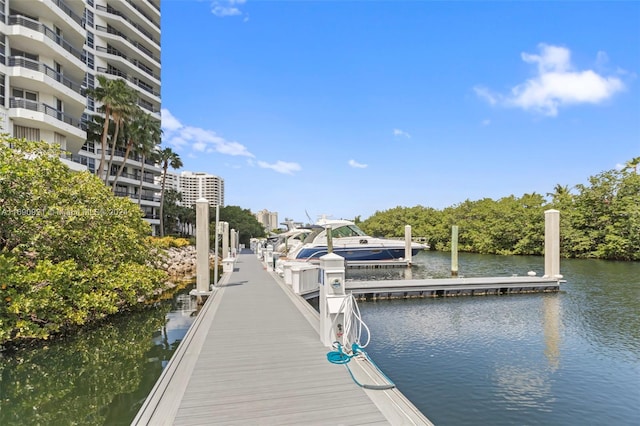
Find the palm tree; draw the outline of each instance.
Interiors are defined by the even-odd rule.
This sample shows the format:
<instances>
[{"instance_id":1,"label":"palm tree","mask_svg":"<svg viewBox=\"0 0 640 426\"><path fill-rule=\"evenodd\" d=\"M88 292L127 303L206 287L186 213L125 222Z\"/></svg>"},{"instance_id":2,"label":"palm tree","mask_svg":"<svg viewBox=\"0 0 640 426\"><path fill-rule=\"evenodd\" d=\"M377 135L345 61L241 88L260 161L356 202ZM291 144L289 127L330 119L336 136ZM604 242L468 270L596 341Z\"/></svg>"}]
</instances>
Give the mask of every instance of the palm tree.
<instances>
[{"instance_id":1,"label":"palm tree","mask_svg":"<svg viewBox=\"0 0 640 426\"><path fill-rule=\"evenodd\" d=\"M633 169L635 174L636 173L638 172L638 167L640 164L640 157L637 157L633 158L627 162L623 170Z\"/></svg>"},{"instance_id":2,"label":"palm tree","mask_svg":"<svg viewBox=\"0 0 640 426\"><path fill-rule=\"evenodd\" d=\"M159 122L153 119L150 114L145 114L138 108L123 129L123 131L126 141L124 159L117 172L112 185L113 190L115 193L116 184L122 173L126 162L136 142L140 145L144 141L148 140L152 141L154 148L160 138L160 126Z\"/></svg>"},{"instance_id":3,"label":"palm tree","mask_svg":"<svg viewBox=\"0 0 640 426\"><path fill-rule=\"evenodd\" d=\"M107 143L111 118L116 121L116 127L114 131L112 154L115 147L120 120L124 114L124 110L135 98L134 91L127 86L125 81L121 79L114 80L110 79L103 75L98 75L97 78L99 86L98 87L87 90L87 94L92 97L98 102L102 104L100 111L104 113L104 119L101 137L101 158L96 174L107 183L108 179L108 172L106 178L103 174L106 159Z\"/></svg>"},{"instance_id":4,"label":"palm tree","mask_svg":"<svg viewBox=\"0 0 640 426\"><path fill-rule=\"evenodd\" d=\"M147 140L140 140L135 149L136 153L140 156L140 161L142 164L141 170L140 181L138 188L138 203L141 204L143 181L144 183L144 176L145 166L147 161L152 161L154 164L159 162L158 153L156 147L158 143L157 141Z\"/></svg>"},{"instance_id":5,"label":"palm tree","mask_svg":"<svg viewBox=\"0 0 640 426\"><path fill-rule=\"evenodd\" d=\"M112 117L115 125L110 152L110 156L107 168L107 176L104 183L108 183L108 179L111 174L112 164L118 145L122 143L120 135L120 130L134 117L142 110L136 104L137 95L133 89L129 88L123 80L116 80L114 87L120 97L120 102L112 107ZM112 184L115 189L115 182Z\"/></svg>"},{"instance_id":6,"label":"palm tree","mask_svg":"<svg viewBox=\"0 0 640 426\"><path fill-rule=\"evenodd\" d=\"M183 166L183 164L178 154L174 152L171 148L166 148L158 151L159 157L159 161L162 165L163 171L161 187L160 210L160 236L163 237L164 235L164 227L163 208L165 189L166 178L167 170L170 165L172 169L177 169Z\"/></svg>"}]
</instances>

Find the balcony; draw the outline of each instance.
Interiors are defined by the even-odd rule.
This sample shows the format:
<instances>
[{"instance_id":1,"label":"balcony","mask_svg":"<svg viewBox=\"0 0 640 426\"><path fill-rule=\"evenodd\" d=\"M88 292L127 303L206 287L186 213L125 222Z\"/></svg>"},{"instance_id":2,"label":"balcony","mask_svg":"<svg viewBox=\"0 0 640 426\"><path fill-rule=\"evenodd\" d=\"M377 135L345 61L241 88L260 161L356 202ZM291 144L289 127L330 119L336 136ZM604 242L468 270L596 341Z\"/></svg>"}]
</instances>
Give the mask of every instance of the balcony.
<instances>
[{"instance_id":1,"label":"balcony","mask_svg":"<svg viewBox=\"0 0 640 426\"><path fill-rule=\"evenodd\" d=\"M55 33L52 29L39 22L20 15L11 15L9 18L9 25L14 25L22 27L41 33L54 42L64 50L84 63L82 50L77 48L71 43Z\"/></svg>"},{"instance_id":2,"label":"balcony","mask_svg":"<svg viewBox=\"0 0 640 426\"><path fill-rule=\"evenodd\" d=\"M97 46L96 51L105 53L116 56L122 59L135 67L136 69L141 71L147 75L159 81L160 81L160 77L158 74L154 74L152 68L137 60L129 57L120 51L112 47L105 47Z\"/></svg>"},{"instance_id":3,"label":"balcony","mask_svg":"<svg viewBox=\"0 0 640 426\"><path fill-rule=\"evenodd\" d=\"M28 58L12 56L13 57L9 57L8 64L11 67L20 67L41 73L56 81L80 95L84 96L84 88L79 82L75 81L56 71L54 69L43 63L29 59Z\"/></svg>"},{"instance_id":4,"label":"balcony","mask_svg":"<svg viewBox=\"0 0 640 426\"><path fill-rule=\"evenodd\" d=\"M123 178L138 182L139 183L140 181L140 177L141 177L140 173L131 173L123 172L120 174L120 178ZM156 185L153 176L150 176L145 173L145 175L142 180L145 183L149 183L155 185ZM117 171L111 171L113 172L109 176L115 178Z\"/></svg>"},{"instance_id":5,"label":"balcony","mask_svg":"<svg viewBox=\"0 0 640 426\"><path fill-rule=\"evenodd\" d=\"M52 0L53 3L57 6L67 15L74 21L84 28L84 25L82 17L73 11L69 5L62 0Z\"/></svg>"},{"instance_id":6,"label":"balcony","mask_svg":"<svg viewBox=\"0 0 640 426\"><path fill-rule=\"evenodd\" d=\"M96 25L95 27L97 31L113 35L127 42L132 46L136 48L158 64L160 64L161 60L159 56L155 56L151 50L142 44L138 42L132 38L128 37L123 33L119 31L111 26L106 26Z\"/></svg>"},{"instance_id":7,"label":"balcony","mask_svg":"<svg viewBox=\"0 0 640 426\"><path fill-rule=\"evenodd\" d=\"M10 108L20 108L43 113L69 125L86 131L86 126L78 119L73 117L46 104L25 99L15 98L10 98Z\"/></svg>"},{"instance_id":8,"label":"balcony","mask_svg":"<svg viewBox=\"0 0 640 426\"><path fill-rule=\"evenodd\" d=\"M96 10L118 18L125 22L133 28L143 35L149 40L159 47L160 45L159 41L155 38L151 32L143 27L137 23L129 19L127 15L110 6L97 5Z\"/></svg>"},{"instance_id":9,"label":"balcony","mask_svg":"<svg viewBox=\"0 0 640 426\"><path fill-rule=\"evenodd\" d=\"M110 75L121 78L133 84L135 87L143 90L149 94L159 98L160 96L160 91L154 90L152 86L137 78L128 76L128 74L122 71L115 69L111 68L97 67L97 72L103 74Z\"/></svg>"},{"instance_id":10,"label":"balcony","mask_svg":"<svg viewBox=\"0 0 640 426\"><path fill-rule=\"evenodd\" d=\"M129 6L130 7L135 10L146 19L155 27L159 30L160 30L160 24L154 21L154 19L149 16L143 9L134 3L134 1L130 0L126 0L126 2Z\"/></svg>"},{"instance_id":11,"label":"balcony","mask_svg":"<svg viewBox=\"0 0 640 426\"><path fill-rule=\"evenodd\" d=\"M117 190L113 193L117 196L124 197L128 197L134 200L138 200L139 197L138 194L130 193L128 191L124 190ZM143 193L140 197L141 200L154 202L159 203L160 201L160 197L158 196Z\"/></svg>"}]
</instances>

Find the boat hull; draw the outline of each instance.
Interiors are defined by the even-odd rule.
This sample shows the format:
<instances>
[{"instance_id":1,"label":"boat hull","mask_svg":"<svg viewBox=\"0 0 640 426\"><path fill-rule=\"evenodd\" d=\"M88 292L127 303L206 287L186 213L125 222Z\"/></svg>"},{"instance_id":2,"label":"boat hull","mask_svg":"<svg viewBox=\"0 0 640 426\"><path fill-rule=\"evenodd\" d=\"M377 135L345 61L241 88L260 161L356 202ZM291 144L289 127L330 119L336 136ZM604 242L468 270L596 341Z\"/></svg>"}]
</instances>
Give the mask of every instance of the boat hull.
<instances>
[{"instance_id":1,"label":"boat hull","mask_svg":"<svg viewBox=\"0 0 640 426\"><path fill-rule=\"evenodd\" d=\"M379 261L403 259L405 256L405 252L404 248L368 247L356 248L350 247L346 248L334 247L332 252L342 257L347 261ZM303 248L297 253L296 258L302 260L316 259L328 253L327 246L318 246L316 247L307 247ZM415 255L421 250L413 247L411 255Z\"/></svg>"}]
</instances>

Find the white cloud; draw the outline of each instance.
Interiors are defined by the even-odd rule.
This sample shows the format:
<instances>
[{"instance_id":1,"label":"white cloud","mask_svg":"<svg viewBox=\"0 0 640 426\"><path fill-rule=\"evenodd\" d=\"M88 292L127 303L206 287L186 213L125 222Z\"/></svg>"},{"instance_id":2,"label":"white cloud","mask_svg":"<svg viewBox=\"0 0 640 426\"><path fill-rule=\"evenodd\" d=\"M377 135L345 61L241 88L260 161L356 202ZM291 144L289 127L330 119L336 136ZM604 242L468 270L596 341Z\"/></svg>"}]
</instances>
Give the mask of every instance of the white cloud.
<instances>
[{"instance_id":1,"label":"white cloud","mask_svg":"<svg viewBox=\"0 0 640 426\"><path fill-rule=\"evenodd\" d=\"M489 126L491 124L491 120L490 119L486 119L481 122L481 124L484 126Z\"/></svg>"},{"instance_id":2,"label":"white cloud","mask_svg":"<svg viewBox=\"0 0 640 426\"><path fill-rule=\"evenodd\" d=\"M247 2L244 0L214 0L211 4L211 9L213 14L219 17L236 16L243 15L242 11L237 7Z\"/></svg>"},{"instance_id":3,"label":"white cloud","mask_svg":"<svg viewBox=\"0 0 640 426\"><path fill-rule=\"evenodd\" d=\"M556 116L560 107L582 103L598 104L610 98L616 93L624 89L624 84L619 78L612 76L603 76L592 70L576 71L571 63L571 51L564 47L539 44L539 54L522 53L521 57L524 62L537 65L537 75L512 88L509 94L505 95L495 93L482 86L474 87L476 94L492 105L498 104L509 107L516 107L541 113L550 116ZM598 63L606 59L606 53L598 52Z\"/></svg>"},{"instance_id":4,"label":"white cloud","mask_svg":"<svg viewBox=\"0 0 640 426\"><path fill-rule=\"evenodd\" d=\"M229 141L220 136L214 131L191 126L184 125L166 109L161 109L162 119L163 142L181 149L188 146L194 151L204 153L216 153L234 156L238 156L255 157L244 145L234 141Z\"/></svg>"},{"instance_id":5,"label":"white cloud","mask_svg":"<svg viewBox=\"0 0 640 426\"><path fill-rule=\"evenodd\" d=\"M181 128L182 124L172 115L168 109L161 109L161 117L162 127L164 131L175 131Z\"/></svg>"},{"instance_id":6,"label":"white cloud","mask_svg":"<svg viewBox=\"0 0 640 426\"><path fill-rule=\"evenodd\" d=\"M349 166L353 167L354 168L366 168L369 166L366 164L359 163L352 159L348 161Z\"/></svg>"},{"instance_id":7,"label":"white cloud","mask_svg":"<svg viewBox=\"0 0 640 426\"><path fill-rule=\"evenodd\" d=\"M303 168L297 163L290 162L286 162L278 160L276 163L270 164L266 162L262 161L257 161L257 165L262 168L271 169L279 173L292 175L295 172L299 171Z\"/></svg>"},{"instance_id":8,"label":"white cloud","mask_svg":"<svg viewBox=\"0 0 640 426\"><path fill-rule=\"evenodd\" d=\"M393 131L394 136L402 136L407 138L411 138L411 135L408 133L402 130L396 128Z\"/></svg>"}]
</instances>

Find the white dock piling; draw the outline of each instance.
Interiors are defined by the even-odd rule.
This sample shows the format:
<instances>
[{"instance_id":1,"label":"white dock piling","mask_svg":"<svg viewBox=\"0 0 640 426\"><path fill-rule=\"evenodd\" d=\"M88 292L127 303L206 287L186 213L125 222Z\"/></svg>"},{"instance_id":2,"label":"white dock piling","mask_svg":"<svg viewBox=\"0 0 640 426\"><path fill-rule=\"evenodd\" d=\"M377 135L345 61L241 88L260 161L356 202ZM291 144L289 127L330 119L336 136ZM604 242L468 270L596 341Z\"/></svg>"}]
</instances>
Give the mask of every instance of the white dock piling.
<instances>
[{"instance_id":1,"label":"white dock piling","mask_svg":"<svg viewBox=\"0 0 640 426\"><path fill-rule=\"evenodd\" d=\"M235 258L237 254L237 244L238 238L237 233L235 229L231 229L230 234L231 247L231 251L230 256L233 258Z\"/></svg>"},{"instance_id":2,"label":"white dock piling","mask_svg":"<svg viewBox=\"0 0 640 426\"><path fill-rule=\"evenodd\" d=\"M451 243L451 277L458 277L458 228L457 224L452 226Z\"/></svg>"},{"instance_id":3,"label":"white dock piling","mask_svg":"<svg viewBox=\"0 0 640 426\"><path fill-rule=\"evenodd\" d=\"M225 259L229 257L229 226L228 222L221 222L222 230L221 228L222 238L222 259Z\"/></svg>"},{"instance_id":4,"label":"white dock piling","mask_svg":"<svg viewBox=\"0 0 640 426\"><path fill-rule=\"evenodd\" d=\"M410 265L412 261L412 239L411 226L409 225L405 225L405 261L406 259L408 265Z\"/></svg>"},{"instance_id":5,"label":"white dock piling","mask_svg":"<svg viewBox=\"0 0 640 426\"><path fill-rule=\"evenodd\" d=\"M208 200L201 198L196 201L196 275L197 273L196 286L197 292L201 294L208 293L209 291L210 272L209 265L209 243L210 239L209 230L209 205Z\"/></svg>"},{"instance_id":6,"label":"white dock piling","mask_svg":"<svg viewBox=\"0 0 640 426\"><path fill-rule=\"evenodd\" d=\"M560 240L559 236L560 232L560 211L552 209L545 211L545 250L544 257L545 267L544 276L554 278L562 278L560 271Z\"/></svg>"}]
</instances>

